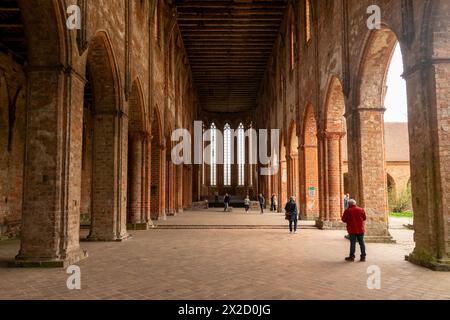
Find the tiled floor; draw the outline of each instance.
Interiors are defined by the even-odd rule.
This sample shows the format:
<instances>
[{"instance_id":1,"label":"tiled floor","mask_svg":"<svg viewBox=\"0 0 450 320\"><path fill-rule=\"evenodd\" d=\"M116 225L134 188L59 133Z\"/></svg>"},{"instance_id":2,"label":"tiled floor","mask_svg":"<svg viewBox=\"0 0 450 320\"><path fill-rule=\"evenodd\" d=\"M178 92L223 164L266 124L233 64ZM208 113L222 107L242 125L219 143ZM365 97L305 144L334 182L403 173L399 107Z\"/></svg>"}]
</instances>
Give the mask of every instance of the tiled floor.
<instances>
[{"instance_id":1,"label":"tiled floor","mask_svg":"<svg viewBox=\"0 0 450 320\"><path fill-rule=\"evenodd\" d=\"M283 229L244 228L240 229L220 229L213 227L224 224L237 225L270 225L279 226L285 224L282 215L258 215L244 216L240 211L227 215L217 212L187 212L180 216L171 218L161 223L166 225L203 224L211 228L181 229L157 229L133 232L132 240L121 243L81 243L89 252L89 258L79 263L81 270L82 289L73 291L67 289L66 282L69 275L62 269L6 269L6 261L11 260L18 250L20 244L16 241L0 242L0 299L257 299L450 299L450 274L434 272L408 263L403 259L413 248L412 231L401 229L402 222L395 223L392 233L398 244L368 244L368 262L348 264L342 260L348 252L348 244L342 231L321 231L308 227L293 236ZM381 269L381 290L368 290L367 285L367 267L375 265Z\"/></svg>"}]
</instances>

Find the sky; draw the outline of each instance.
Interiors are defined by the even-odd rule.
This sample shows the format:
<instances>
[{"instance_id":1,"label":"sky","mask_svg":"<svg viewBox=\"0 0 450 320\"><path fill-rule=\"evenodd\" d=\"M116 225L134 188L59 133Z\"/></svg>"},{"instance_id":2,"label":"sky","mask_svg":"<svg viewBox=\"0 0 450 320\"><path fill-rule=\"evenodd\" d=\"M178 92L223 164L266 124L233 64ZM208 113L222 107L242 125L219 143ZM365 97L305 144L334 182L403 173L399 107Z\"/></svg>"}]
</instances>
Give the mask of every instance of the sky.
<instances>
[{"instance_id":1,"label":"sky","mask_svg":"<svg viewBox=\"0 0 450 320\"><path fill-rule=\"evenodd\" d=\"M407 111L406 82L401 77L403 71L403 64L400 46L397 44L391 63L388 74L387 83L388 88L387 91L385 103L386 110L385 117L385 122L408 122Z\"/></svg>"}]
</instances>

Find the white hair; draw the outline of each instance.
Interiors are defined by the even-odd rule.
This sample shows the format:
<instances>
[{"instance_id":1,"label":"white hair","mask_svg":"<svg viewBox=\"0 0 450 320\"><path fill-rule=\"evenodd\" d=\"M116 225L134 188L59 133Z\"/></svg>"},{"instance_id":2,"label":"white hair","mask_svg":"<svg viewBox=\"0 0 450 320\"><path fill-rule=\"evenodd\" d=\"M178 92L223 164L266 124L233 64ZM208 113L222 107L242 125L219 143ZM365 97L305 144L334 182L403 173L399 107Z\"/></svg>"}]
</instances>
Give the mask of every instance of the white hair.
<instances>
[{"instance_id":1,"label":"white hair","mask_svg":"<svg viewBox=\"0 0 450 320\"><path fill-rule=\"evenodd\" d=\"M357 204L356 200L352 199L351 198L348 202L349 205L355 206Z\"/></svg>"}]
</instances>

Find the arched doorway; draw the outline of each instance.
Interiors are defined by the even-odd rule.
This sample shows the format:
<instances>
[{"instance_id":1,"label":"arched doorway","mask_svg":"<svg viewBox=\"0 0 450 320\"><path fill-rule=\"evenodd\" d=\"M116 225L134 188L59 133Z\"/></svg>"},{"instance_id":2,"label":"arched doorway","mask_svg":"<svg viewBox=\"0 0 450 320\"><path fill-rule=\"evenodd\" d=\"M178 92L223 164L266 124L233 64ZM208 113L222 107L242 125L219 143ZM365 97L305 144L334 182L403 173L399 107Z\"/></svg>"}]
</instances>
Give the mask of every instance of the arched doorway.
<instances>
[{"instance_id":1,"label":"arched doorway","mask_svg":"<svg viewBox=\"0 0 450 320\"><path fill-rule=\"evenodd\" d=\"M303 193L303 198L301 211L305 219L310 220L315 220L319 218L319 196L318 155L317 123L313 107L310 103L306 109L303 124L303 163L304 167L303 170L304 174Z\"/></svg>"}]
</instances>

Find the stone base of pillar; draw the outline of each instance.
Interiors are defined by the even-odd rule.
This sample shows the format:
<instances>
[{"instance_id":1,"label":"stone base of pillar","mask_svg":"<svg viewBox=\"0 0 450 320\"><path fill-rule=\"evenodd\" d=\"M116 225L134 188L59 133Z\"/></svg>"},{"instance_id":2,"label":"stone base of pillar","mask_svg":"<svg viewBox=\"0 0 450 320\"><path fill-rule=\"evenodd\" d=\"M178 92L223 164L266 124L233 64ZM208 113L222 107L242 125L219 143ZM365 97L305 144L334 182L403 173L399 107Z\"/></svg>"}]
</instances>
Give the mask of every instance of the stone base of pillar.
<instances>
[{"instance_id":1,"label":"stone base of pillar","mask_svg":"<svg viewBox=\"0 0 450 320\"><path fill-rule=\"evenodd\" d=\"M172 211L167 212L167 216L175 216L178 214L176 212L171 210Z\"/></svg>"},{"instance_id":2,"label":"stone base of pillar","mask_svg":"<svg viewBox=\"0 0 450 320\"><path fill-rule=\"evenodd\" d=\"M127 230L135 230L133 231L142 230L148 230L154 227L153 223L150 221L151 222L143 223L131 223L127 224Z\"/></svg>"},{"instance_id":3,"label":"stone base of pillar","mask_svg":"<svg viewBox=\"0 0 450 320\"><path fill-rule=\"evenodd\" d=\"M66 268L88 257L88 251L80 249L67 255L66 257L58 258L46 258L30 257L18 255L15 259L7 265L12 268Z\"/></svg>"},{"instance_id":4,"label":"stone base of pillar","mask_svg":"<svg viewBox=\"0 0 450 320\"><path fill-rule=\"evenodd\" d=\"M415 253L411 253L409 256L405 256L405 260L417 265L428 268L434 271L449 272L450 272L450 259L434 259L428 256Z\"/></svg>"},{"instance_id":5,"label":"stone base of pillar","mask_svg":"<svg viewBox=\"0 0 450 320\"><path fill-rule=\"evenodd\" d=\"M326 221L321 219L317 219L316 222L316 226L318 229L325 230L346 230L346 225L342 222L337 220L333 221Z\"/></svg>"},{"instance_id":6,"label":"stone base of pillar","mask_svg":"<svg viewBox=\"0 0 450 320\"><path fill-rule=\"evenodd\" d=\"M319 219L320 218L316 215L300 215L300 219L304 221L316 221L316 224Z\"/></svg>"},{"instance_id":7,"label":"stone base of pillar","mask_svg":"<svg viewBox=\"0 0 450 320\"><path fill-rule=\"evenodd\" d=\"M112 237L98 235L92 234L94 235L89 235L86 241L91 242L120 242L125 241L131 238L131 235L127 233L124 234L120 236L110 236Z\"/></svg>"},{"instance_id":8,"label":"stone base of pillar","mask_svg":"<svg viewBox=\"0 0 450 320\"><path fill-rule=\"evenodd\" d=\"M182 214L184 211L184 209L182 208L178 209L177 212L178 214Z\"/></svg>"},{"instance_id":9,"label":"stone base of pillar","mask_svg":"<svg viewBox=\"0 0 450 320\"><path fill-rule=\"evenodd\" d=\"M393 239L393 238L388 229L388 227L386 223L382 222L368 221L370 222L366 222L366 228L365 241L368 243L380 243L395 244L397 240Z\"/></svg>"}]
</instances>

